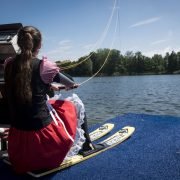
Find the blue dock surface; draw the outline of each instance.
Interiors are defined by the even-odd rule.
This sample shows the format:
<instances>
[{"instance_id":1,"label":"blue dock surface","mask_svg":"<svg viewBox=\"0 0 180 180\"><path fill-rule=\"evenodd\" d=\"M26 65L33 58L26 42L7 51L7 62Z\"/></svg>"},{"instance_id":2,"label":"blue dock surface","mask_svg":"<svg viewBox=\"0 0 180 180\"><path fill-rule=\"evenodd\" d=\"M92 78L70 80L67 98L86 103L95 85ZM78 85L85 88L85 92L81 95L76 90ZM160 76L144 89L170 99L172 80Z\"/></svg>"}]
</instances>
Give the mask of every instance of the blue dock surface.
<instances>
[{"instance_id":1,"label":"blue dock surface","mask_svg":"<svg viewBox=\"0 0 180 180\"><path fill-rule=\"evenodd\" d=\"M134 134L127 140L121 144L98 155L85 161L66 169L37 179L50 180L180 180L180 117L162 116L139 114L126 114L106 121L116 124L112 132L99 140L103 140L121 128L128 125L136 128ZM15 175L9 166L5 164L0 159L0 180L24 180L33 179L28 175L21 176ZM99 124L91 126L90 130L97 128Z\"/></svg>"}]
</instances>

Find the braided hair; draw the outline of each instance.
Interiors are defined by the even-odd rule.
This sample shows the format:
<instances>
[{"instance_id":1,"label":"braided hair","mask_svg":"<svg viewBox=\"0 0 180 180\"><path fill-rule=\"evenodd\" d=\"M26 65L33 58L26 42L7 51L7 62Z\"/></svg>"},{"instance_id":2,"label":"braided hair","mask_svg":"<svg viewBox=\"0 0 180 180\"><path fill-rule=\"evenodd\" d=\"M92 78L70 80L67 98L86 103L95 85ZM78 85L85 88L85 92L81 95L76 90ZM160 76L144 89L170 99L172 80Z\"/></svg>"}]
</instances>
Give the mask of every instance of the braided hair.
<instances>
[{"instance_id":1,"label":"braided hair","mask_svg":"<svg viewBox=\"0 0 180 180\"><path fill-rule=\"evenodd\" d=\"M11 70L11 75L12 73L14 77L11 76L11 80L9 77L9 81L11 81L11 87L13 84L13 93L15 96L16 101L23 103L31 103L32 99L31 76L32 78L32 63L33 59L37 53L41 45L41 35L40 31L36 28L32 26L25 26L19 30L18 35L17 43L20 49L20 54L16 56L15 60L13 62Z\"/></svg>"}]
</instances>

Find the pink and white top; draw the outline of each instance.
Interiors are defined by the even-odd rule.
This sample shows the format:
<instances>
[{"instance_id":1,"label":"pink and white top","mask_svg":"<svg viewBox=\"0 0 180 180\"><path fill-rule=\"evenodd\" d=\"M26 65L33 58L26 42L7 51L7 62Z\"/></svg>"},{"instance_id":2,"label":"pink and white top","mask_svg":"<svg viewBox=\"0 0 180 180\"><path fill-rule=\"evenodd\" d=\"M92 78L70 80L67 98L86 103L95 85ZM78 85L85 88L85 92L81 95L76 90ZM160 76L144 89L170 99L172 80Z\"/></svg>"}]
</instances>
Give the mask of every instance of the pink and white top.
<instances>
[{"instance_id":1,"label":"pink and white top","mask_svg":"<svg viewBox=\"0 0 180 180\"><path fill-rule=\"evenodd\" d=\"M58 68L56 64L57 63L52 62L47 59L47 57L43 57L42 60L40 67L40 75L44 83L48 84L52 83L53 79L55 76L60 70L59 66Z\"/></svg>"},{"instance_id":2,"label":"pink and white top","mask_svg":"<svg viewBox=\"0 0 180 180\"><path fill-rule=\"evenodd\" d=\"M60 70L60 68L55 64L57 63L52 62L47 59L47 57L43 57L42 60L42 61L40 65L40 74L41 78L45 84L49 84L53 82L53 79L55 76ZM4 67L11 61L14 59L11 57L10 57L6 59L4 65Z\"/></svg>"}]
</instances>

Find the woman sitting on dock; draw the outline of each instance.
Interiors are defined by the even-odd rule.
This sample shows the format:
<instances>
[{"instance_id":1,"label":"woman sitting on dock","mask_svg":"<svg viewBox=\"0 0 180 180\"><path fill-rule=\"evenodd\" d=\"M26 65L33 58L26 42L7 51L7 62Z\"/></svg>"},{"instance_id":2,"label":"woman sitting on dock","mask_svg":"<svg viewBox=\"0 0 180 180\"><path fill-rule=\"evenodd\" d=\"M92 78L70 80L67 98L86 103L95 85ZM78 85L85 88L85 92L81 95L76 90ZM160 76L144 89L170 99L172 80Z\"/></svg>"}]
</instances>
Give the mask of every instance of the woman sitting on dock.
<instances>
[{"instance_id":1,"label":"woman sitting on dock","mask_svg":"<svg viewBox=\"0 0 180 180\"><path fill-rule=\"evenodd\" d=\"M41 44L41 33L37 28L30 26L24 26L18 33L18 38L17 42L21 53L14 58L10 58L6 61L5 70L5 75L6 93L11 116L11 127L9 131L8 144L8 149L9 159L17 173L23 173L30 171L44 169L49 169L57 167L61 164L63 159L81 152L101 149L102 147L92 145L87 129L87 120L86 120L84 107L82 102L76 94L64 100L51 99L47 101L46 95L53 81L64 85L66 89L76 88L79 86L62 74L56 64L49 61L45 58L40 61L37 57Z\"/></svg>"}]
</instances>

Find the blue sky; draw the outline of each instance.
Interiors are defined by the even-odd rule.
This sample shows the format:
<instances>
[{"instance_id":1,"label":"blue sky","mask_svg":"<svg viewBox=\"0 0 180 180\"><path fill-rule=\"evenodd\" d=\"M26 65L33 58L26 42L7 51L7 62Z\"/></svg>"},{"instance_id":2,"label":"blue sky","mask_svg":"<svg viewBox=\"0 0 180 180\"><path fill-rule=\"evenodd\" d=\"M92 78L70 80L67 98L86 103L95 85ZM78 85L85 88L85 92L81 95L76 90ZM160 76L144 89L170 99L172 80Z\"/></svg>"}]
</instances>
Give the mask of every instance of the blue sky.
<instances>
[{"instance_id":1,"label":"blue sky","mask_svg":"<svg viewBox=\"0 0 180 180\"><path fill-rule=\"evenodd\" d=\"M179 34L180 30L180 9L180 0L98 0L0 0L1 11L0 18L0 24L15 23L20 22L24 25L32 25L37 27L42 32L43 38L43 45L39 56L46 55L51 61L68 59L75 60L99 48L114 48L120 50L123 55L127 51L140 51L147 56L151 56L156 53L164 55L167 52L176 51L174 52L180 51L180 38ZM115 40L112 47L113 36ZM116 1L116 8L113 8L115 3ZM107 25L109 21L111 24Z\"/></svg>"}]
</instances>

